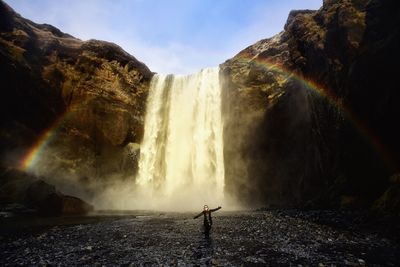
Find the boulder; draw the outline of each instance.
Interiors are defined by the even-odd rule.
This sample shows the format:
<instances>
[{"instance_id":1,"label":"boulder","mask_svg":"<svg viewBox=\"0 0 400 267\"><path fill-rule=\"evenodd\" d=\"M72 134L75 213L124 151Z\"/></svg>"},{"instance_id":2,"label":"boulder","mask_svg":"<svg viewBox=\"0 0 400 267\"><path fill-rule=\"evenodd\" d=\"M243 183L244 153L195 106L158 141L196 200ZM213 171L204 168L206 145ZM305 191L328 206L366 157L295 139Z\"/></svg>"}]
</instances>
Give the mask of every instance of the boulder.
<instances>
[{"instance_id":1,"label":"boulder","mask_svg":"<svg viewBox=\"0 0 400 267\"><path fill-rule=\"evenodd\" d=\"M393 175L390 178L390 183L387 189L375 202L373 206L373 211L380 213L382 213L382 212L400 216L400 173Z\"/></svg>"},{"instance_id":2,"label":"boulder","mask_svg":"<svg viewBox=\"0 0 400 267\"><path fill-rule=\"evenodd\" d=\"M55 186L49 184L42 180L38 180L34 182L27 188L26 192L25 203L30 206L37 206L41 204L39 203L45 202L49 196L54 195L60 195L60 193L56 191L56 190Z\"/></svg>"},{"instance_id":3,"label":"boulder","mask_svg":"<svg viewBox=\"0 0 400 267\"><path fill-rule=\"evenodd\" d=\"M76 197L65 195L56 190L55 186L49 184L42 180L39 180L32 183L28 188L26 192L25 205L36 209L38 213L43 216L59 216L63 214L84 214L92 210L93 210L93 206L80 199Z\"/></svg>"},{"instance_id":4,"label":"boulder","mask_svg":"<svg viewBox=\"0 0 400 267\"><path fill-rule=\"evenodd\" d=\"M62 213L65 214L84 214L94 209L93 206L87 203L81 199L73 196L63 195L62 198Z\"/></svg>"}]
</instances>

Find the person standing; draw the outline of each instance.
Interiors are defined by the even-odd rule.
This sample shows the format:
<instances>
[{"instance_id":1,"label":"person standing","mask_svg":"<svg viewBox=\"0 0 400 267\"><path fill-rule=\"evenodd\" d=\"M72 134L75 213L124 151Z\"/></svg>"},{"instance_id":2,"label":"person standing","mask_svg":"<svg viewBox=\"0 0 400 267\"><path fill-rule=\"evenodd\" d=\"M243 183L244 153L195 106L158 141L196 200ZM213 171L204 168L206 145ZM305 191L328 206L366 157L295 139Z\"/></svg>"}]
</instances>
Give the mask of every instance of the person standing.
<instances>
[{"instance_id":1,"label":"person standing","mask_svg":"<svg viewBox=\"0 0 400 267\"><path fill-rule=\"evenodd\" d=\"M203 215L204 219L204 233L206 238L208 238L212 225L212 218L211 213L221 209L221 205L217 208L213 209L209 209L208 205L204 205L203 209L204 210L193 218L196 219Z\"/></svg>"}]
</instances>

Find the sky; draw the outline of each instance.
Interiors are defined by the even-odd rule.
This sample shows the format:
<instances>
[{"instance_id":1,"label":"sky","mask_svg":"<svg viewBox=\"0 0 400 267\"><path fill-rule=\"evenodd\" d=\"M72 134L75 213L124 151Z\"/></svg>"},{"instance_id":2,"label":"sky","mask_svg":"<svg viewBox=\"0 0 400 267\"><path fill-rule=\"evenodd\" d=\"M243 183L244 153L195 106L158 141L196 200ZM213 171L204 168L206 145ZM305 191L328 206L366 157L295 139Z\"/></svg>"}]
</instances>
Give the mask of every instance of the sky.
<instances>
[{"instance_id":1,"label":"sky","mask_svg":"<svg viewBox=\"0 0 400 267\"><path fill-rule=\"evenodd\" d=\"M83 40L96 39L109 41L115 43L144 63L154 72L163 73L186 74L195 72L203 68L215 66L222 63L253 43L272 36L282 31L290 10L297 9L320 9L323 0L168 0L28 0L5 0L13 9L24 17L38 23L46 23L55 26L61 30Z\"/></svg>"}]
</instances>

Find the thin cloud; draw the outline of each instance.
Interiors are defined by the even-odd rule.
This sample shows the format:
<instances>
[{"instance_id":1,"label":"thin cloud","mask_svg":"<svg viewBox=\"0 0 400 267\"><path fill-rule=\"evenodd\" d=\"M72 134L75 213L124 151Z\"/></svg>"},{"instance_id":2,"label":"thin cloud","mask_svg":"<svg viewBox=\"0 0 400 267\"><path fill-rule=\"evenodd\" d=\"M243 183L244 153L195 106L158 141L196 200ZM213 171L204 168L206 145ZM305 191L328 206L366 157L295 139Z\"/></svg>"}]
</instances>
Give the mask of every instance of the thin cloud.
<instances>
[{"instance_id":1,"label":"thin cloud","mask_svg":"<svg viewBox=\"0 0 400 267\"><path fill-rule=\"evenodd\" d=\"M145 64L153 71L163 73L178 73L183 74L192 73L204 67L216 66L258 40L272 36L282 30L288 14L291 9L317 9L322 5L322 0L309 0L305 1L295 0L276 1L266 0L245 1L241 0L233 1L227 0L213 1L209 0L171 1L149 0L145 1L139 0L134 1L122 0L116 1L98 0L61 0L57 1L45 0L26 1L22 0L5 0L21 15L39 23L46 23L51 24L83 40L94 39L104 40L116 43Z\"/></svg>"}]
</instances>

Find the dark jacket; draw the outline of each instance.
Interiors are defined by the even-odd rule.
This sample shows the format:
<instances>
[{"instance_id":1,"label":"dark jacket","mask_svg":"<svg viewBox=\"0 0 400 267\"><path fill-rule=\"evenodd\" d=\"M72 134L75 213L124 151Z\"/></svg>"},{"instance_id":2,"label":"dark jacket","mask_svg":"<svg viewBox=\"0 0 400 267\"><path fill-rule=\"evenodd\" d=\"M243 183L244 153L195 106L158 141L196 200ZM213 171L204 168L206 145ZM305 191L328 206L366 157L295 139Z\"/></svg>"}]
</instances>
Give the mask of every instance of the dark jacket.
<instances>
[{"instance_id":1,"label":"dark jacket","mask_svg":"<svg viewBox=\"0 0 400 267\"><path fill-rule=\"evenodd\" d=\"M204 210L193 218L196 219L202 215L204 216L204 225L210 227L211 227L212 223L212 218L211 213L220 209L222 208L220 207L213 209L209 209L208 211L204 211Z\"/></svg>"}]
</instances>

